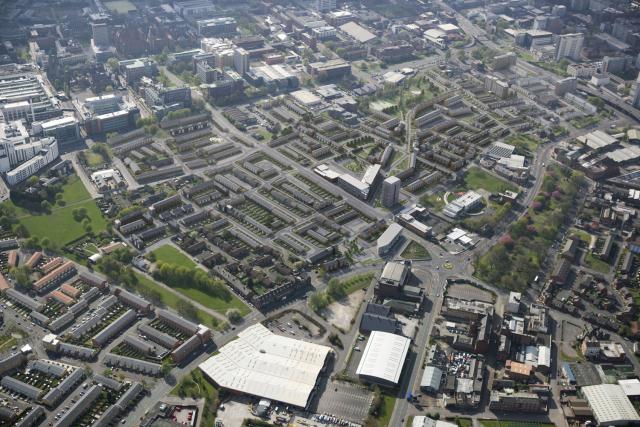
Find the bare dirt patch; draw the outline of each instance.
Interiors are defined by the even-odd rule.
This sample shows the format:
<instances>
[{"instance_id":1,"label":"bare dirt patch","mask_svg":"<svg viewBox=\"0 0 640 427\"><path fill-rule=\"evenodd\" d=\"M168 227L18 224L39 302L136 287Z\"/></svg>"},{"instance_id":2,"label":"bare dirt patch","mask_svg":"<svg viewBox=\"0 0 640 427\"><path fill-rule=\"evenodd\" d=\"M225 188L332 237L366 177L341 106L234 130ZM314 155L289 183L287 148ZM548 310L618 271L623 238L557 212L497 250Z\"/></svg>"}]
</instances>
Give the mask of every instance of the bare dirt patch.
<instances>
[{"instance_id":1,"label":"bare dirt patch","mask_svg":"<svg viewBox=\"0 0 640 427\"><path fill-rule=\"evenodd\" d=\"M327 320L328 324L332 324L341 330L347 331L347 330L351 329L352 324L351 322L362 302L364 300L365 292L361 291L357 291L340 300L332 303L322 311L322 316Z\"/></svg>"}]
</instances>

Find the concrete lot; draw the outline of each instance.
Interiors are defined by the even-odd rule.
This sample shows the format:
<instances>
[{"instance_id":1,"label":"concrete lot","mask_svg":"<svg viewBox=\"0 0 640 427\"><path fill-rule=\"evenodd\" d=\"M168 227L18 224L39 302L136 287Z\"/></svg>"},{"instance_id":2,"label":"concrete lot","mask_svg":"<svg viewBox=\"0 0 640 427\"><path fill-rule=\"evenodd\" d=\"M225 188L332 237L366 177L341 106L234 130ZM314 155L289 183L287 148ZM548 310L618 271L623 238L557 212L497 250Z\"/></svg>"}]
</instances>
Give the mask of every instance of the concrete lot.
<instances>
[{"instance_id":1,"label":"concrete lot","mask_svg":"<svg viewBox=\"0 0 640 427\"><path fill-rule=\"evenodd\" d=\"M373 398L373 394L368 389L354 384L334 381L328 384L327 389L320 399L317 410L318 414L329 414L341 419L357 423L362 423L368 414L368 410Z\"/></svg>"}]
</instances>

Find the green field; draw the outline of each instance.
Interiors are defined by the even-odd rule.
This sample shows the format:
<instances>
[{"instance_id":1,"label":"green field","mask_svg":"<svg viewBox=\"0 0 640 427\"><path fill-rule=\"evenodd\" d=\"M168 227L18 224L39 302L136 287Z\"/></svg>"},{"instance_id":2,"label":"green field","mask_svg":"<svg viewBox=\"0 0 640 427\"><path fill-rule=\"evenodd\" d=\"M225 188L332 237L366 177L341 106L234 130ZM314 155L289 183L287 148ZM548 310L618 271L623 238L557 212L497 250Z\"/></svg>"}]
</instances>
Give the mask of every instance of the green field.
<instances>
[{"instance_id":1,"label":"green field","mask_svg":"<svg viewBox=\"0 0 640 427\"><path fill-rule=\"evenodd\" d=\"M237 309L243 317L251 312L250 308L233 294L231 294L231 301L226 301L209 295L197 289L191 288L187 286L183 287L174 286L172 288L187 297L213 310L220 312L221 314L225 314L228 309Z\"/></svg>"},{"instance_id":2,"label":"green field","mask_svg":"<svg viewBox=\"0 0 640 427\"><path fill-rule=\"evenodd\" d=\"M420 203L425 207L434 209L438 211L445 207L446 203L444 199L442 194L431 194L423 196L420 200Z\"/></svg>"},{"instance_id":3,"label":"green field","mask_svg":"<svg viewBox=\"0 0 640 427\"><path fill-rule=\"evenodd\" d=\"M0 337L0 351L7 351L13 346L17 344L17 339L10 335L3 335L1 336Z\"/></svg>"},{"instance_id":4,"label":"green field","mask_svg":"<svg viewBox=\"0 0 640 427\"><path fill-rule=\"evenodd\" d=\"M99 167L103 165L104 165L105 161L103 157L99 154L87 150L85 151L85 155L87 162L87 164L91 167Z\"/></svg>"},{"instance_id":5,"label":"green field","mask_svg":"<svg viewBox=\"0 0 640 427\"><path fill-rule=\"evenodd\" d=\"M484 189L489 192L494 193L509 190L513 191L517 188L512 184L485 171L477 167L471 167L464 176L465 189L470 190Z\"/></svg>"},{"instance_id":6,"label":"green field","mask_svg":"<svg viewBox=\"0 0 640 427\"><path fill-rule=\"evenodd\" d=\"M592 269L607 275L610 271L610 264L596 257L589 251L584 257L584 261L585 265Z\"/></svg>"},{"instance_id":7,"label":"green field","mask_svg":"<svg viewBox=\"0 0 640 427\"><path fill-rule=\"evenodd\" d=\"M134 273L138 281L137 287L146 289L145 290L159 293L163 303L168 307L177 310L177 303L181 298L147 277L138 273ZM220 321L211 315L200 309L197 309L198 316L201 323L212 328L220 329Z\"/></svg>"},{"instance_id":8,"label":"green field","mask_svg":"<svg viewBox=\"0 0 640 427\"><path fill-rule=\"evenodd\" d=\"M427 249L416 241L411 241L403 251L400 256L406 259L415 259L430 260L431 258L430 254Z\"/></svg>"},{"instance_id":9,"label":"green field","mask_svg":"<svg viewBox=\"0 0 640 427\"><path fill-rule=\"evenodd\" d=\"M152 252L156 257L156 261L161 261L167 263L176 264L188 268L194 268L197 266L195 262L182 252L172 245L167 244L160 247Z\"/></svg>"},{"instance_id":10,"label":"green field","mask_svg":"<svg viewBox=\"0 0 640 427\"><path fill-rule=\"evenodd\" d=\"M76 176L70 178L63 188L62 199L67 204L63 207L54 206L48 214L33 214L17 206L18 219L27 229L31 236L40 238L47 237L52 241L62 245L76 240L86 234L81 222L75 221L72 214L74 209L85 208L90 219L93 233L97 234L107 229L107 223L95 202L91 198L80 179Z\"/></svg>"},{"instance_id":11,"label":"green field","mask_svg":"<svg viewBox=\"0 0 640 427\"><path fill-rule=\"evenodd\" d=\"M532 136L523 134L519 134L517 135L513 135L506 139L505 143L512 145L516 147L516 152L519 151L518 148L526 153L531 154L535 152L540 143L538 139Z\"/></svg>"},{"instance_id":12,"label":"green field","mask_svg":"<svg viewBox=\"0 0 640 427\"><path fill-rule=\"evenodd\" d=\"M136 11L137 9L134 4L127 0L116 0L114 1L105 1L104 4L106 8L113 12L121 13L122 14L126 14L131 11Z\"/></svg>"},{"instance_id":13,"label":"green field","mask_svg":"<svg viewBox=\"0 0 640 427\"><path fill-rule=\"evenodd\" d=\"M185 376L179 384L174 387L170 394L175 396L195 398L196 399L205 398L205 408L202 423L203 426L213 426L217 410L220 403L220 392L211 382L207 380L200 369L196 367L189 375Z\"/></svg>"}]
</instances>

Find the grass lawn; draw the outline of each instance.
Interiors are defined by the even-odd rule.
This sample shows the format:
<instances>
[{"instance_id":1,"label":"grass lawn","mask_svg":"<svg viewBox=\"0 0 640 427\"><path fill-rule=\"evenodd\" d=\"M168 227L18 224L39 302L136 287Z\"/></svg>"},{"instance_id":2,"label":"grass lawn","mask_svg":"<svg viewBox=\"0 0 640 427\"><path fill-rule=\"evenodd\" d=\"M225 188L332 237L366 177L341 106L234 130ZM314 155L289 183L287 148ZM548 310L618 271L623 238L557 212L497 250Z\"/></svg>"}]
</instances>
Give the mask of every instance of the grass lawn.
<instances>
[{"instance_id":1,"label":"grass lawn","mask_svg":"<svg viewBox=\"0 0 640 427\"><path fill-rule=\"evenodd\" d=\"M160 294L162 301L167 307L177 310L177 303L181 298L167 290L154 281L149 279L146 276L136 273L135 274L138 280L138 287L148 289L146 290L157 292ZM202 310L197 309L199 320L205 325L219 330L221 325L219 320Z\"/></svg>"},{"instance_id":2,"label":"grass lawn","mask_svg":"<svg viewBox=\"0 0 640 427\"><path fill-rule=\"evenodd\" d=\"M358 275L345 279L342 283L345 288L346 294L350 294L358 290L365 288L370 284L372 279L373 279L374 273L367 273Z\"/></svg>"},{"instance_id":3,"label":"grass lawn","mask_svg":"<svg viewBox=\"0 0 640 427\"><path fill-rule=\"evenodd\" d=\"M383 400L382 410L377 419L379 427L385 426L389 426L390 421L396 402L396 397L383 394L382 396Z\"/></svg>"},{"instance_id":4,"label":"grass lawn","mask_svg":"<svg viewBox=\"0 0 640 427\"><path fill-rule=\"evenodd\" d=\"M517 188L510 183L487 172L477 167L471 167L465 175L464 180L466 189L471 190L483 189L493 193L508 190L514 191Z\"/></svg>"},{"instance_id":5,"label":"grass lawn","mask_svg":"<svg viewBox=\"0 0 640 427\"><path fill-rule=\"evenodd\" d=\"M573 228L569 231L570 236L575 236L585 243L589 243L591 239L591 235L587 232L583 230L577 229L573 229Z\"/></svg>"},{"instance_id":6,"label":"grass lawn","mask_svg":"<svg viewBox=\"0 0 640 427\"><path fill-rule=\"evenodd\" d=\"M591 126L596 125L600 122L601 118L602 117L595 115L591 115L593 116L587 116L570 120L570 124L579 129L587 128L587 127Z\"/></svg>"},{"instance_id":7,"label":"grass lawn","mask_svg":"<svg viewBox=\"0 0 640 427\"><path fill-rule=\"evenodd\" d=\"M185 296L196 301L205 306L222 314L225 314L228 309L237 309L243 317L248 314L252 310L233 294L231 294L231 300L227 301L211 296L197 289L186 287L171 287Z\"/></svg>"},{"instance_id":8,"label":"grass lawn","mask_svg":"<svg viewBox=\"0 0 640 427\"><path fill-rule=\"evenodd\" d=\"M608 274L611 266L607 262L600 259L596 257L589 251L584 258L584 262L586 266L604 274Z\"/></svg>"},{"instance_id":9,"label":"grass lawn","mask_svg":"<svg viewBox=\"0 0 640 427\"><path fill-rule=\"evenodd\" d=\"M437 194L430 194L424 196L420 199L420 203L424 206L438 211L442 209L446 205L443 195Z\"/></svg>"},{"instance_id":10,"label":"grass lawn","mask_svg":"<svg viewBox=\"0 0 640 427\"><path fill-rule=\"evenodd\" d=\"M512 145L525 151L531 153L535 152L540 143L539 139L529 135L519 134L517 135L513 135L506 139L505 143Z\"/></svg>"},{"instance_id":11,"label":"grass lawn","mask_svg":"<svg viewBox=\"0 0 640 427\"><path fill-rule=\"evenodd\" d=\"M17 341L13 336L9 335L2 335L4 336L0 336L0 352L8 351L11 347L17 344Z\"/></svg>"},{"instance_id":12,"label":"grass lawn","mask_svg":"<svg viewBox=\"0 0 640 427\"><path fill-rule=\"evenodd\" d=\"M88 165L92 167L97 167L102 166L105 162L102 156L89 150L85 150L85 155Z\"/></svg>"},{"instance_id":13,"label":"grass lawn","mask_svg":"<svg viewBox=\"0 0 640 427\"><path fill-rule=\"evenodd\" d=\"M88 200L73 205L60 208L54 208L51 213L42 215L31 215L20 218L20 222L26 227L31 236L41 238L48 237L50 241L63 245L73 241L86 234L81 223L74 220L72 210L83 207L87 210L87 215L91 220L91 224L94 235L102 231L106 230L107 222L93 200Z\"/></svg>"},{"instance_id":14,"label":"grass lawn","mask_svg":"<svg viewBox=\"0 0 640 427\"><path fill-rule=\"evenodd\" d=\"M421 259L430 260L431 258L430 254L427 249L416 241L411 241L400 255L402 258L409 259Z\"/></svg>"},{"instance_id":15,"label":"grass lawn","mask_svg":"<svg viewBox=\"0 0 640 427\"><path fill-rule=\"evenodd\" d=\"M167 263L176 264L188 268L194 268L197 266L195 262L188 257L175 247L169 244L165 244L152 252L156 257L157 261L161 261Z\"/></svg>"},{"instance_id":16,"label":"grass lawn","mask_svg":"<svg viewBox=\"0 0 640 427\"><path fill-rule=\"evenodd\" d=\"M480 420L480 424L485 427L552 427L555 425L550 423L546 423L523 421L516 421L494 420Z\"/></svg>"},{"instance_id":17,"label":"grass lawn","mask_svg":"<svg viewBox=\"0 0 640 427\"><path fill-rule=\"evenodd\" d=\"M213 426L220 401L220 392L211 382L207 380L200 369L196 367L189 375L185 376L179 384L174 387L170 394L175 396L195 398L196 399L201 398L205 398L205 408L202 423L203 426Z\"/></svg>"}]
</instances>

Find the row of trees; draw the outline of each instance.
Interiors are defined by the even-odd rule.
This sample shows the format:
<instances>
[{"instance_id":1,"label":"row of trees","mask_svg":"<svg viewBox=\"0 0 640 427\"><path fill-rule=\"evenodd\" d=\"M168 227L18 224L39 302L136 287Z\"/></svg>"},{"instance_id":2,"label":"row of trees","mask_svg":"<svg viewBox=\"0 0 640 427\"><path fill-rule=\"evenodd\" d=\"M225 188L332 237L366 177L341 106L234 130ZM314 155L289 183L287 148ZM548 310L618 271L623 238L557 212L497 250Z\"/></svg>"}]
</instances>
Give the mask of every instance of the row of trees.
<instances>
[{"instance_id":1,"label":"row of trees","mask_svg":"<svg viewBox=\"0 0 640 427\"><path fill-rule=\"evenodd\" d=\"M231 299L231 295L222 282L210 276L204 271L198 268L189 268L161 261L157 263L157 267L153 274L154 278L163 282L172 287L183 287L187 286L197 289L214 297L228 301Z\"/></svg>"}]
</instances>

